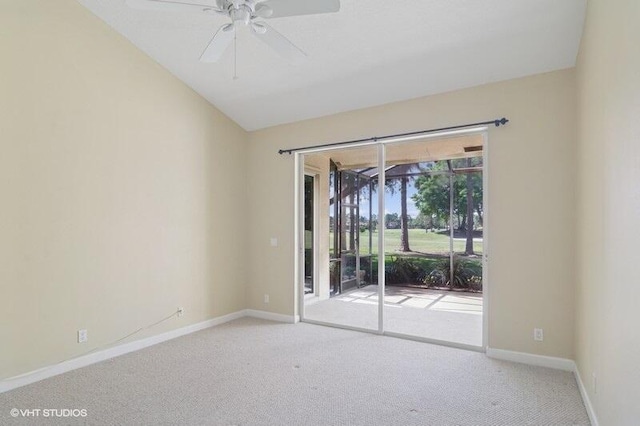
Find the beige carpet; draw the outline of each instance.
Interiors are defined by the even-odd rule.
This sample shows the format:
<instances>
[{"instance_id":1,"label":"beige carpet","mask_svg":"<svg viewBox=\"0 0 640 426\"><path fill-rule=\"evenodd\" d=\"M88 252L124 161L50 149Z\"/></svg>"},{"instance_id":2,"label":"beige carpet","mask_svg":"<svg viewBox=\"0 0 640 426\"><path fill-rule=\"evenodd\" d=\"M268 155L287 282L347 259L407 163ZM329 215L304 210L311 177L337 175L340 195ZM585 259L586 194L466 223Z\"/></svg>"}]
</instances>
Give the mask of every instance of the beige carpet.
<instances>
[{"instance_id":1,"label":"beige carpet","mask_svg":"<svg viewBox=\"0 0 640 426\"><path fill-rule=\"evenodd\" d=\"M59 376L0 395L0 424L65 424L134 425L162 424L199 425L446 425L589 425L588 419L572 373L493 360L479 353L381 336L307 324L283 324L251 319L242 319ZM11 418L11 408L26 409L87 409L87 416L82 418Z\"/></svg>"}]
</instances>

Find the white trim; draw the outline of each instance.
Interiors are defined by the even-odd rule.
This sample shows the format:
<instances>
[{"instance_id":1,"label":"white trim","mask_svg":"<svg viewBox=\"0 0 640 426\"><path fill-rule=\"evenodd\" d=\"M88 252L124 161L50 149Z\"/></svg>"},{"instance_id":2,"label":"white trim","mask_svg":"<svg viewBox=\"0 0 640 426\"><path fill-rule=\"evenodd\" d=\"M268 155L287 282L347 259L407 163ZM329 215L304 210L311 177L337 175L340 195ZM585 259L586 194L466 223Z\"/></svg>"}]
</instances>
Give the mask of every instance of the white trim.
<instances>
[{"instance_id":1,"label":"white trim","mask_svg":"<svg viewBox=\"0 0 640 426\"><path fill-rule=\"evenodd\" d=\"M482 272L482 323L482 345L485 350L489 345L489 325L490 305L489 301L490 283L490 267L489 263L490 239L490 228L489 224L490 212L490 200L489 181L490 177L489 156L489 139L488 130L482 134L483 140L483 156L482 179L483 201L483 233Z\"/></svg>"},{"instance_id":2,"label":"white trim","mask_svg":"<svg viewBox=\"0 0 640 426\"><path fill-rule=\"evenodd\" d=\"M328 322L306 318L305 317L304 323L328 327L353 331L371 334L380 335L376 329L370 329L357 326L352 326L344 324Z\"/></svg>"},{"instance_id":3,"label":"white trim","mask_svg":"<svg viewBox=\"0 0 640 426\"><path fill-rule=\"evenodd\" d=\"M298 315L288 315L275 313L264 311L258 310L248 309L244 311L245 316L261 319L272 321L288 323L297 323L301 320Z\"/></svg>"},{"instance_id":4,"label":"white trim","mask_svg":"<svg viewBox=\"0 0 640 426\"><path fill-rule=\"evenodd\" d=\"M600 426L592 404L581 377L577 364L574 363L574 375L585 407L592 426Z\"/></svg>"},{"instance_id":5,"label":"white trim","mask_svg":"<svg viewBox=\"0 0 640 426\"><path fill-rule=\"evenodd\" d=\"M444 340L430 338L413 335L394 332L385 331L382 335L389 337L420 342L430 344L454 348L457 349L482 353L486 352L484 347Z\"/></svg>"},{"instance_id":6,"label":"white trim","mask_svg":"<svg viewBox=\"0 0 640 426\"><path fill-rule=\"evenodd\" d=\"M385 290L386 282L385 273L386 263L385 240L385 232L386 228L385 219L386 197L386 146L383 144L379 144L377 153L378 167L378 236L378 333L383 334L385 330L384 326L385 310L384 302L385 300ZM371 218L371 210L369 213Z\"/></svg>"},{"instance_id":7,"label":"white trim","mask_svg":"<svg viewBox=\"0 0 640 426\"><path fill-rule=\"evenodd\" d=\"M575 365L574 361L570 359L532 354L492 348L487 348L486 354L491 358L509 361L531 365L544 367L566 371L574 371Z\"/></svg>"},{"instance_id":8,"label":"white trim","mask_svg":"<svg viewBox=\"0 0 640 426\"><path fill-rule=\"evenodd\" d=\"M142 349L160 343L225 323L249 315L244 311L239 311L173 330L150 337L116 346L68 360L0 381L0 393L1 393L39 381L77 369L112 358Z\"/></svg>"},{"instance_id":9,"label":"white trim","mask_svg":"<svg viewBox=\"0 0 640 426\"><path fill-rule=\"evenodd\" d=\"M170 340L245 317L251 317L273 321L289 323L299 323L299 317L295 315L286 315L248 309L235 312L198 323L183 327L143 339L123 344L85 355L74 358L0 381L0 393L5 392L61 374L115 357L139 350Z\"/></svg>"},{"instance_id":10,"label":"white trim","mask_svg":"<svg viewBox=\"0 0 640 426\"><path fill-rule=\"evenodd\" d=\"M319 268L320 264L319 258L320 250L320 235L319 231L320 221L319 197L320 189L320 172L314 172L313 176L313 257L313 290L312 294L319 296L320 292Z\"/></svg>"},{"instance_id":11,"label":"white trim","mask_svg":"<svg viewBox=\"0 0 640 426\"><path fill-rule=\"evenodd\" d=\"M305 159L304 154L295 152L294 155L294 250L293 254L294 260L294 316L304 318L304 225L304 167Z\"/></svg>"}]
</instances>

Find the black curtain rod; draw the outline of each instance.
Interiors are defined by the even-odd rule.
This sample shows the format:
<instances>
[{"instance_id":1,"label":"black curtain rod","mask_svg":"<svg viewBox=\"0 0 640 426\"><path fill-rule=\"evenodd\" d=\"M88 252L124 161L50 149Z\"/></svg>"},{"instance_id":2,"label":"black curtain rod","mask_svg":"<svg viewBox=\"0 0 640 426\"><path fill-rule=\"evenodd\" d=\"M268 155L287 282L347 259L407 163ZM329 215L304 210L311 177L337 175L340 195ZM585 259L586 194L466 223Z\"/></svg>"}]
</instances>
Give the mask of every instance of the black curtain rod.
<instances>
[{"instance_id":1,"label":"black curtain rod","mask_svg":"<svg viewBox=\"0 0 640 426\"><path fill-rule=\"evenodd\" d=\"M489 121L474 123L453 126L412 132L361 139L323 144L305 147L286 149L282 149L277 152L280 154L291 154L298 151L344 145L366 142L373 142L382 141L393 138L413 136L418 135L425 135L443 131L454 130L485 125L493 125L497 127L508 124L509 120L503 117L504 118Z\"/></svg>"}]
</instances>

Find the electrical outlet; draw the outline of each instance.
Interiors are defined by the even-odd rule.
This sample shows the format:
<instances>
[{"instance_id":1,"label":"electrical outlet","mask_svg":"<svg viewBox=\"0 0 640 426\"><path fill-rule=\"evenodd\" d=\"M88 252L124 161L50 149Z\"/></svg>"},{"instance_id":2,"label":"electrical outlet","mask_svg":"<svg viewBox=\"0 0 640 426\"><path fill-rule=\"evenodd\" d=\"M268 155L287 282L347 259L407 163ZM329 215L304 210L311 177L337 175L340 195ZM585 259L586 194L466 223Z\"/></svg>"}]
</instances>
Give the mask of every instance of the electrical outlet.
<instances>
[{"instance_id":1,"label":"electrical outlet","mask_svg":"<svg viewBox=\"0 0 640 426\"><path fill-rule=\"evenodd\" d=\"M544 329L536 328L534 330L534 340L537 341L543 341L543 330Z\"/></svg>"},{"instance_id":2,"label":"electrical outlet","mask_svg":"<svg viewBox=\"0 0 640 426\"><path fill-rule=\"evenodd\" d=\"M184 308L182 307L178 307L177 312L178 317L182 317L184 314Z\"/></svg>"},{"instance_id":3,"label":"electrical outlet","mask_svg":"<svg viewBox=\"0 0 640 426\"><path fill-rule=\"evenodd\" d=\"M273 247L277 247L278 245L278 239L275 237L271 237L270 240L270 245Z\"/></svg>"},{"instance_id":4,"label":"electrical outlet","mask_svg":"<svg viewBox=\"0 0 640 426\"><path fill-rule=\"evenodd\" d=\"M264 303L267 304L268 304L270 299L268 294L265 294L264 297Z\"/></svg>"},{"instance_id":5,"label":"electrical outlet","mask_svg":"<svg viewBox=\"0 0 640 426\"><path fill-rule=\"evenodd\" d=\"M88 341L88 334L86 329L82 329L77 331L77 337L78 343L84 343Z\"/></svg>"}]
</instances>

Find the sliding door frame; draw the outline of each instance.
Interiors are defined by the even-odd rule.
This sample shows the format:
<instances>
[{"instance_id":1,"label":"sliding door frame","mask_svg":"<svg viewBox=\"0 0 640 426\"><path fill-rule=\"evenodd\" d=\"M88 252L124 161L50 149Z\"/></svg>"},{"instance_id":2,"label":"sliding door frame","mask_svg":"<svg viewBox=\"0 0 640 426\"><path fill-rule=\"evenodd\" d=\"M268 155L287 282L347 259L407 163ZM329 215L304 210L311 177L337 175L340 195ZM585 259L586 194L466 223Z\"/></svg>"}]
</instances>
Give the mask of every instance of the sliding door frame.
<instances>
[{"instance_id":1,"label":"sliding door frame","mask_svg":"<svg viewBox=\"0 0 640 426\"><path fill-rule=\"evenodd\" d=\"M434 133L426 135L392 138L384 141L370 141L337 146L294 151L294 212L294 314L302 321L315 324L384 335L481 352L485 352L489 342L489 273L488 269L489 251L488 233L489 223L489 149L488 126ZM376 146L378 151L378 160L379 180L384 188L386 161L386 146L417 140L429 140L471 134L481 135L483 139L483 207L484 211L483 226L483 307L482 346L477 346L385 331L384 326L385 262L384 248L385 240L385 221L378 219L378 326L377 330L320 321L305 318L304 277L304 195L305 155L329 151L334 151L357 147ZM384 218L385 206L384 189L378 195L378 218Z\"/></svg>"}]
</instances>

